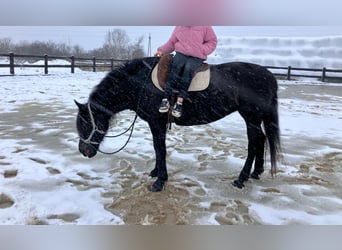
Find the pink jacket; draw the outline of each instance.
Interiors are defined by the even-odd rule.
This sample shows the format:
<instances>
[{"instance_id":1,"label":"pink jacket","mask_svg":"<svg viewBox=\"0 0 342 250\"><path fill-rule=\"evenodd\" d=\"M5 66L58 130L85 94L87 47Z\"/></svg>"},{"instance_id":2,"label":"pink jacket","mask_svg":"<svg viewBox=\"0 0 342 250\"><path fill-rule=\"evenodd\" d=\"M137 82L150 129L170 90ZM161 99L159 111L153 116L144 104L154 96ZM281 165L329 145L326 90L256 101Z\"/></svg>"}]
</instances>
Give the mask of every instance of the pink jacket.
<instances>
[{"instance_id":1,"label":"pink jacket","mask_svg":"<svg viewBox=\"0 0 342 250\"><path fill-rule=\"evenodd\" d=\"M200 58L205 60L209 54L210 54L215 50L217 43L217 38L214 31L211 26L176 26L169 40L162 46L157 49L164 54L170 53L174 51L179 52L186 55L195 57Z\"/></svg>"}]
</instances>

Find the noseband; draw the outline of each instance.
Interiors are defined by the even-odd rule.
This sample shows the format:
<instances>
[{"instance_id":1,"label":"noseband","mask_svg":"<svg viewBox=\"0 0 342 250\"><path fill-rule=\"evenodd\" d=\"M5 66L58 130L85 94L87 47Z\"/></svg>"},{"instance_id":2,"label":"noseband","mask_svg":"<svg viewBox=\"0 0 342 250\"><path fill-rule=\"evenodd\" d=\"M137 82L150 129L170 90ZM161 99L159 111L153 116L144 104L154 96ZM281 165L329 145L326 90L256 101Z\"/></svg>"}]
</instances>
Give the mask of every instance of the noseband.
<instances>
[{"instance_id":1,"label":"noseband","mask_svg":"<svg viewBox=\"0 0 342 250\"><path fill-rule=\"evenodd\" d=\"M88 107L88 111L90 116L92 127L92 131L88 137L87 139L80 137L80 141L81 140L85 143L93 145L97 145L101 144L99 142L95 142L91 140L95 133L97 132L101 134L105 134L106 132L97 128L92 112L90 105L90 102L88 102L87 107Z\"/></svg>"}]
</instances>

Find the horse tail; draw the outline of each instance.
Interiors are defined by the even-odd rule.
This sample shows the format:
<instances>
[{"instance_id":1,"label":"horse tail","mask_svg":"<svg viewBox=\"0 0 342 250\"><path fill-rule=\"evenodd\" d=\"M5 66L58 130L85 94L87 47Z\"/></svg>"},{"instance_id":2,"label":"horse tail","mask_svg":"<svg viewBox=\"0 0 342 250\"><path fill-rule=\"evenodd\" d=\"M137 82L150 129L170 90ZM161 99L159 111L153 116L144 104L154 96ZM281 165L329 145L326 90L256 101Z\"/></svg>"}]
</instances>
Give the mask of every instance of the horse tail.
<instances>
[{"instance_id":1,"label":"horse tail","mask_svg":"<svg viewBox=\"0 0 342 250\"><path fill-rule=\"evenodd\" d=\"M272 101L269 112L266 115L264 121L264 126L268 143L269 145L270 150L271 166L271 171L272 177L275 173L276 175L277 167L277 161L278 161L281 150L280 143L280 131L279 127L278 106L278 99L276 94L272 100Z\"/></svg>"}]
</instances>

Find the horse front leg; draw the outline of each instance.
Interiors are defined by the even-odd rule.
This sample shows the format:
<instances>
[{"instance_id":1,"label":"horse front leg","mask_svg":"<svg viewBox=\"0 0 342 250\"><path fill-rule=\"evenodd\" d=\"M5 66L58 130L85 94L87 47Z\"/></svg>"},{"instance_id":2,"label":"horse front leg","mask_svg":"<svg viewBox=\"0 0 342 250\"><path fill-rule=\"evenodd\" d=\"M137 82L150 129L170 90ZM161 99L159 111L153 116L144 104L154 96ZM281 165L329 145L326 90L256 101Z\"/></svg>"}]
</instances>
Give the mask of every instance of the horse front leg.
<instances>
[{"instance_id":1,"label":"horse front leg","mask_svg":"<svg viewBox=\"0 0 342 250\"><path fill-rule=\"evenodd\" d=\"M157 177L157 180L152 184L151 191L154 192L158 192L163 190L165 185L165 183L168 179L167 169L166 164L166 142L165 144L166 136L166 125L164 126L157 126L153 124L150 124L150 128L152 133L153 138L153 142L156 158L155 168L150 172L150 176L153 177Z\"/></svg>"}]
</instances>

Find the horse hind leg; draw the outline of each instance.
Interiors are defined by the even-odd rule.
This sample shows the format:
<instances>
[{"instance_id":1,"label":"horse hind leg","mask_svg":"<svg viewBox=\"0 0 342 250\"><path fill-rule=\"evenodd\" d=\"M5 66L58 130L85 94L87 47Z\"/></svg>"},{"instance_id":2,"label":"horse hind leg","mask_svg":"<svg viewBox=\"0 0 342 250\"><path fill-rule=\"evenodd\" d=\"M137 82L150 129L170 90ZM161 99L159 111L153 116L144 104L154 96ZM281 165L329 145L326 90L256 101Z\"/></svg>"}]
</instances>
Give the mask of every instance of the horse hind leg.
<instances>
[{"instance_id":1,"label":"horse hind leg","mask_svg":"<svg viewBox=\"0 0 342 250\"><path fill-rule=\"evenodd\" d=\"M256 153L254 166L254 170L252 174L251 173L251 178L258 180L260 179L260 175L264 172L264 161L265 143L266 137L262 131L261 129L260 132L258 136L258 139L256 143Z\"/></svg>"},{"instance_id":2,"label":"horse hind leg","mask_svg":"<svg viewBox=\"0 0 342 250\"><path fill-rule=\"evenodd\" d=\"M263 168L264 160L263 161L264 150L265 136L262 131L261 126L261 121L256 122L247 122L248 150L248 154L243 168L240 173L239 177L232 183L235 187L242 188L244 187L244 182L248 180L251 172L252 166L255 159L255 167L254 171L251 176L253 179L258 179L260 174L263 172Z\"/></svg>"}]
</instances>

